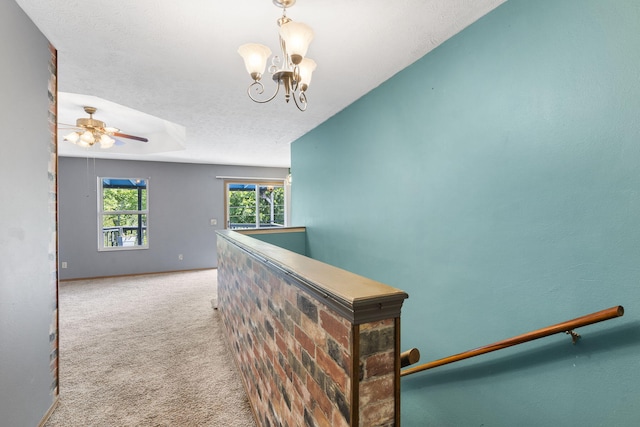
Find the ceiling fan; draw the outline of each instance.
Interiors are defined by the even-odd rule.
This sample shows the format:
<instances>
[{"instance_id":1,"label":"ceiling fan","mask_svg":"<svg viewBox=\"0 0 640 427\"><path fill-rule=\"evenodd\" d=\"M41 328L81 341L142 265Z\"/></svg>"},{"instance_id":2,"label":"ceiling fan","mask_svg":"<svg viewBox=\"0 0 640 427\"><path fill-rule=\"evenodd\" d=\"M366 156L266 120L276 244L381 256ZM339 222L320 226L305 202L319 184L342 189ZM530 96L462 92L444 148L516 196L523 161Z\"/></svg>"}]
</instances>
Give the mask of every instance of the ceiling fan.
<instances>
[{"instance_id":1,"label":"ceiling fan","mask_svg":"<svg viewBox=\"0 0 640 427\"><path fill-rule=\"evenodd\" d=\"M112 147L114 144L121 145L125 143L115 138L125 138L144 142L148 142L147 138L121 133L119 129L114 127L107 127L104 122L93 118L93 114L98 110L94 107L88 106L84 106L84 111L89 114L89 118L77 118L75 126L60 124L67 127L77 129L64 137L65 140L82 147L90 147L99 143L101 148L106 149Z\"/></svg>"}]
</instances>

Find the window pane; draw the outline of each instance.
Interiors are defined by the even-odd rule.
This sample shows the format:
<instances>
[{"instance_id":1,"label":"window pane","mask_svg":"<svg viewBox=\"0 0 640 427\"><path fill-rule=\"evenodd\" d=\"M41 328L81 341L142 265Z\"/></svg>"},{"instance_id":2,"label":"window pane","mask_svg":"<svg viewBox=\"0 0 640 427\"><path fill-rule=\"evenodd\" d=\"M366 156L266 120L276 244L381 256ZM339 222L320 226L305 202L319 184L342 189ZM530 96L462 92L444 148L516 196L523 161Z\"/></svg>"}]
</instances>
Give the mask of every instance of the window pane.
<instances>
[{"instance_id":1,"label":"window pane","mask_svg":"<svg viewBox=\"0 0 640 427\"><path fill-rule=\"evenodd\" d=\"M146 187L141 187L137 188L103 188L103 211L143 210L147 210L147 192Z\"/></svg>"},{"instance_id":2,"label":"window pane","mask_svg":"<svg viewBox=\"0 0 640 427\"><path fill-rule=\"evenodd\" d=\"M256 225L256 185L230 184L228 194L229 228L254 228Z\"/></svg>"},{"instance_id":3,"label":"window pane","mask_svg":"<svg viewBox=\"0 0 640 427\"><path fill-rule=\"evenodd\" d=\"M273 227L284 226L284 218L285 214L284 207L284 188L280 186L260 186L260 227Z\"/></svg>"},{"instance_id":4,"label":"window pane","mask_svg":"<svg viewBox=\"0 0 640 427\"><path fill-rule=\"evenodd\" d=\"M275 181L262 183L250 182L226 182L227 195L226 200L227 228L231 229L248 228L254 228L283 227L285 223L285 189L283 183Z\"/></svg>"},{"instance_id":5,"label":"window pane","mask_svg":"<svg viewBox=\"0 0 640 427\"><path fill-rule=\"evenodd\" d=\"M146 246L148 244L147 237L147 218L146 214L115 214L111 215L107 214L103 216L102 225L102 229L104 241L104 247Z\"/></svg>"}]
</instances>

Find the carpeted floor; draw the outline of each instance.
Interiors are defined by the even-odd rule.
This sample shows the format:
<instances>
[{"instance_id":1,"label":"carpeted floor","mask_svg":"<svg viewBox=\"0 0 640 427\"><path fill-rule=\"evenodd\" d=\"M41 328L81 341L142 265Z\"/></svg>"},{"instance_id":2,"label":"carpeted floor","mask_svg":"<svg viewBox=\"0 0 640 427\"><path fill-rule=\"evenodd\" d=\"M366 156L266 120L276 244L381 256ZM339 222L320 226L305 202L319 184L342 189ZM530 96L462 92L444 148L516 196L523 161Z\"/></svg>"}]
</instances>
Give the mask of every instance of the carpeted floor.
<instances>
[{"instance_id":1,"label":"carpeted floor","mask_svg":"<svg viewBox=\"0 0 640 427\"><path fill-rule=\"evenodd\" d=\"M210 306L217 293L216 270L197 271L63 282L59 291L60 335L60 403L45 427L138 426L234 426L243 427L255 425L241 381L223 335L224 329L220 314Z\"/></svg>"}]
</instances>

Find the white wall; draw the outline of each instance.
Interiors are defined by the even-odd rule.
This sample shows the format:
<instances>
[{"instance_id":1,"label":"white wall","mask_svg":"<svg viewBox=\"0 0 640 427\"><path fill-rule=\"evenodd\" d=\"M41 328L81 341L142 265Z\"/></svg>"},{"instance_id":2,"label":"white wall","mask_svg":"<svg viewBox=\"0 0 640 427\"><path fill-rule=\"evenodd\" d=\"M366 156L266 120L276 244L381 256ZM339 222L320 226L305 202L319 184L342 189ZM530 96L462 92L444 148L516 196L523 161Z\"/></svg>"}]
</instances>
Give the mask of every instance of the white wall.
<instances>
[{"instance_id":1,"label":"white wall","mask_svg":"<svg viewBox=\"0 0 640 427\"><path fill-rule=\"evenodd\" d=\"M55 399L55 374L50 367L52 348L49 335L56 332L53 322L56 308L55 242L55 200L50 193L54 177L48 173L49 163L53 161L48 121L49 102L48 91L50 52L48 42L15 2L3 0L0 4L0 55L2 62L0 69L0 127L2 134L0 145L0 423L4 426L37 426Z\"/></svg>"}]
</instances>

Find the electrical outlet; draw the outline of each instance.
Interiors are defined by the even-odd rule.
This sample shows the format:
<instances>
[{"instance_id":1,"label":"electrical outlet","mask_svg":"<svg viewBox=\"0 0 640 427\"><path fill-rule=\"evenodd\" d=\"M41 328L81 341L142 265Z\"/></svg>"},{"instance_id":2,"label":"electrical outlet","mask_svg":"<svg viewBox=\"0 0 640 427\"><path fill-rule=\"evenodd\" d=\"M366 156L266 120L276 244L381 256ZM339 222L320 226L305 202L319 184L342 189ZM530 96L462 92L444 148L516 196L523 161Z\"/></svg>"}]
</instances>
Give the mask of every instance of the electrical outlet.
<instances>
[{"instance_id":1,"label":"electrical outlet","mask_svg":"<svg viewBox=\"0 0 640 427\"><path fill-rule=\"evenodd\" d=\"M217 225L217 219L211 219L210 221L210 225L213 226Z\"/></svg>"},{"instance_id":2,"label":"electrical outlet","mask_svg":"<svg viewBox=\"0 0 640 427\"><path fill-rule=\"evenodd\" d=\"M68 265L66 261L63 261L61 264L61 268L64 269L66 269Z\"/></svg>"},{"instance_id":3,"label":"electrical outlet","mask_svg":"<svg viewBox=\"0 0 640 427\"><path fill-rule=\"evenodd\" d=\"M178 257L179 260L183 260L183 254L179 254Z\"/></svg>"}]
</instances>

